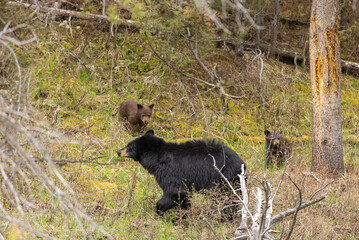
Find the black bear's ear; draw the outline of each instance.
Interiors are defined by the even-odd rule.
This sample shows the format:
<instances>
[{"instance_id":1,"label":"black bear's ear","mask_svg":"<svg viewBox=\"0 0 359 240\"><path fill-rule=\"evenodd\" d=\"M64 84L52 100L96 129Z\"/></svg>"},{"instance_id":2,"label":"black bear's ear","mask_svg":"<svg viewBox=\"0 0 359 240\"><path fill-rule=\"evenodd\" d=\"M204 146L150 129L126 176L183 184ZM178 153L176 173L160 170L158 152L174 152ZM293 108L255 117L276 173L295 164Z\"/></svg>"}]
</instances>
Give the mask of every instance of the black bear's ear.
<instances>
[{"instance_id":1,"label":"black bear's ear","mask_svg":"<svg viewBox=\"0 0 359 240\"><path fill-rule=\"evenodd\" d=\"M143 107L141 104L137 104L137 108L140 109L144 108Z\"/></svg>"},{"instance_id":2,"label":"black bear's ear","mask_svg":"<svg viewBox=\"0 0 359 240\"><path fill-rule=\"evenodd\" d=\"M147 135L154 135L154 130L149 130L144 134Z\"/></svg>"},{"instance_id":3,"label":"black bear's ear","mask_svg":"<svg viewBox=\"0 0 359 240\"><path fill-rule=\"evenodd\" d=\"M267 136L271 134L271 132L269 130L265 130L264 132L265 136Z\"/></svg>"},{"instance_id":4,"label":"black bear's ear","mask_svg":"<svg viewBox=\"0 0 359 240\"><path fill-rule=\"evenodd\" d=\"M150 106L149 104L149 108L153 109L154 105L155 104L151 104Z\"/></svg>"}]
</instances>

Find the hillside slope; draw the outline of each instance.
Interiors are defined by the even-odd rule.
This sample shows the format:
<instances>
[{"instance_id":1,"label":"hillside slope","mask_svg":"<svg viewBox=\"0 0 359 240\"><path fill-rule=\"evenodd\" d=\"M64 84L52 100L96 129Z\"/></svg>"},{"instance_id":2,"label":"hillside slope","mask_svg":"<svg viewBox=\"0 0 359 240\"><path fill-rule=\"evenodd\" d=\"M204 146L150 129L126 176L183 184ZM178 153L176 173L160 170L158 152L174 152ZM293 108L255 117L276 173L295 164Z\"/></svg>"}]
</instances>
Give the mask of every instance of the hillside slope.
<instances>
[{"instance_id":1,"label":"hillside slope","mask_svg":"<svg viewBox=\"0 0 359 240\"><path fill-rule=\"evenodd\" d=\"M148 128L153 129L157 135L169 141L180 142L190 139L213 138L224 142L238 153L248 166L248 188L253 191L258 184L255 179L263 179L264 155L264 129L281 129L293 144L293 156L287 167L287 172L301 188L304 199L309 199L315 191L331 181L324 173L310 173L311 153L311 92L308 66L291 66L263 55L263 73L258 57L250 51L245 52L245 65L238 67L233 63L233 52L224 47L218 48L209 41L200 42L199 50L201 58L206 65L216 69L228 94L235 95L239 98L227 98L230 110L222 111L218 91L207 85L182 76L176 69L206 81L210 81L188 49L185 37L173 46L167 39L155 34L146 37L141 31L121 29L113 36L109 33L81 23L72 26L49 20L48 25L33 19L24 19L24 10L13 8L19 21L27 21L39 39L35 44L27 46L27 51L17 50L22 66L30 72L31 80L29 104L38 119L52 124L53 128L74 141L63 144L47 144L51 158L63 161L58 166L61 173L75 191L80 203L89 215L106 229L115 239L214 239L213 234L201 218L206 218L223 239L231 238L240 221L221 222L218 210L220 204L208 196L213 193L193 195L191 208L187 210L175 209L163 217L156 215L155 204L162 192L154 180L139 164L127 159L120 159L115 152L133 138L124 127L117 113L119 105L123 100L131 98L145 104L155 103L154 113ZM300 212L292 239L359 239L359 209L355 201L359 196L359 147L359 80L353 76L343 75L342 82L343 134L346 176L330 185L327 198L322 202ZM60 239L80 239L84 237L75 220L65 222L65 217L61 212L45 216L41 213L30 217L40 230ZM293 207L298 193L295 186L285 177L276 199L274 213ZM267 171L267 179L275 187L280 181L283 169L274 168ZM53 200L45 193L39 193L38 207L47 209L47 204ZM100 232L89 232L87 238L103 239ZM164 59L174 65L170 68L153 51L151 47ZM291 221L289 217L277 228L288 227ZM94 159L98 162L112 165L87 164ZM5 230L5 235L11 236L12 227ZM68 163L77 159L78 163Z\"/></svg>"}]
</instances>

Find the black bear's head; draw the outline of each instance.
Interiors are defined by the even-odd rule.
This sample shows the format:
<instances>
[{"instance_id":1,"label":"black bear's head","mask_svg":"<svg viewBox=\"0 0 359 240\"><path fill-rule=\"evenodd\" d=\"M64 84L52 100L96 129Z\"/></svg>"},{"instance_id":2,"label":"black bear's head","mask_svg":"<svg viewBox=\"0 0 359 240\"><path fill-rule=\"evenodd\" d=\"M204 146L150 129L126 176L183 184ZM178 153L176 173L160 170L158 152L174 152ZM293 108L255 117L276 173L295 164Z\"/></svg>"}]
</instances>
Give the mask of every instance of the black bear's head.
<instances>
[{"instance_id":1,"label":"black bear's head","mask_svg":"<svg viewBox=\"0 0 359 240\"><path fill-rule=\"evenodd\" d=\"M153 147L152 145L156 143L155 139L159 139L158 138L154 136L154 131L152 130L148 130L144 135L133 140L127 144L127 146L117 151L118 156L124 157L128 157L133 159L136 161L140 161L141 156L146 153Z\"/></svg>"}]
</instances>

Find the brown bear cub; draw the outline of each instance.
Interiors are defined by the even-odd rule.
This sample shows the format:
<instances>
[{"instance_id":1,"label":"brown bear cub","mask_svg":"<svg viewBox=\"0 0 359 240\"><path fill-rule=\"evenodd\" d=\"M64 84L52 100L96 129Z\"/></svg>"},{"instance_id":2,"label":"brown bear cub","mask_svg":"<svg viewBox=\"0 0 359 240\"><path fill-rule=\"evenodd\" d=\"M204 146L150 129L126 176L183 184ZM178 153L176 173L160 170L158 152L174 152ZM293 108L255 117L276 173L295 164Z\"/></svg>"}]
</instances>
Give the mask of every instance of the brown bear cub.
<instances>
[{"instance_id":1,"label":"brown bear cub","mask_svg":"<svg viewBox=\"0 0 359 240\"><path fill-rule=\"evenodd\" d=\"M271 132L268 130L264 130L265 137L266 155L266 159L267 165L271 166L275 163L279 168L291 155L291 146L290 142L286 137L282 136L282 131L275 131Z\"/></svg>"},{"instance_id":2,"label":"brown bear cub","mask_svg":"<svg viewBox=\"0 0 359 240\"><path fill-rule=\"evenodd\" d=\"M138 127L139 132L142 133L145 129L146 125L147 125L152 114L152 109L153 111L154 104L153 104L146 106L140 104L136 101L131 99L127 99L129 100L126 100L120 104L119 112L120 118L121 118L125 121L125 125L126 127L132 135L134 134L134 130Z\"/></svg>"}]
</instances>

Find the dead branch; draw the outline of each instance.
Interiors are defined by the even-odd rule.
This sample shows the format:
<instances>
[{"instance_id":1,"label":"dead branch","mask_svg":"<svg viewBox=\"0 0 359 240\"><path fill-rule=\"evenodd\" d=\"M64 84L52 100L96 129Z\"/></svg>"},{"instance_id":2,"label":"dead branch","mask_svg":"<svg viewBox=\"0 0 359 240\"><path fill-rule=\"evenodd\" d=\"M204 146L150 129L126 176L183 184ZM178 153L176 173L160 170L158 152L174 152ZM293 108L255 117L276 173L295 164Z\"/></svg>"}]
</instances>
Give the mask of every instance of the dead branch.
<instances>
[{"instance_id":1,"label":"dead branch","mask_svg":"<svg viewBox=\"0 0 359 240\"><path fill-rule=\"evenodd\" d=\"M93 158L86 160L62 160L54 159L52 160L53 162L61 165L66 164L83 163L95 164L100 165L113 165L118 164L118 162L114 162L106 163L95 161L93 160L104 158L107 156L98 156L100 157ZM46 159L37 157L36 160L37 161L42 162L46 162Z\"/></svg>"},{"instance_id":2,"label":"dead branch","mask_svg":"<svg viewBox=\"0 0 359 240\"><path fill-rule=\"evenodd\" d=\"M78 130L76 130L72 133L70 134L76 134L82 132L83 132L89 129L96 124L94 123L92 123L92 124L82 129Z\"/></svg>"},{"instance_id":3,"label":"dead branch","mask_svg":"<svg viewBox=\"0 0 359 240\"><path fill-rule=\"evenodd\" d=\"M272 220L270 227L271 228L272 228L285 217L289 216L293 214L297 211L297 208L294 208L290 209L286 210L288 211L282 212L273 217ZM327 193L317 198L306 202L300 205L299 210L301 210L316 203L321 201L326 198Z\"/></svg>"}]
</instances>

